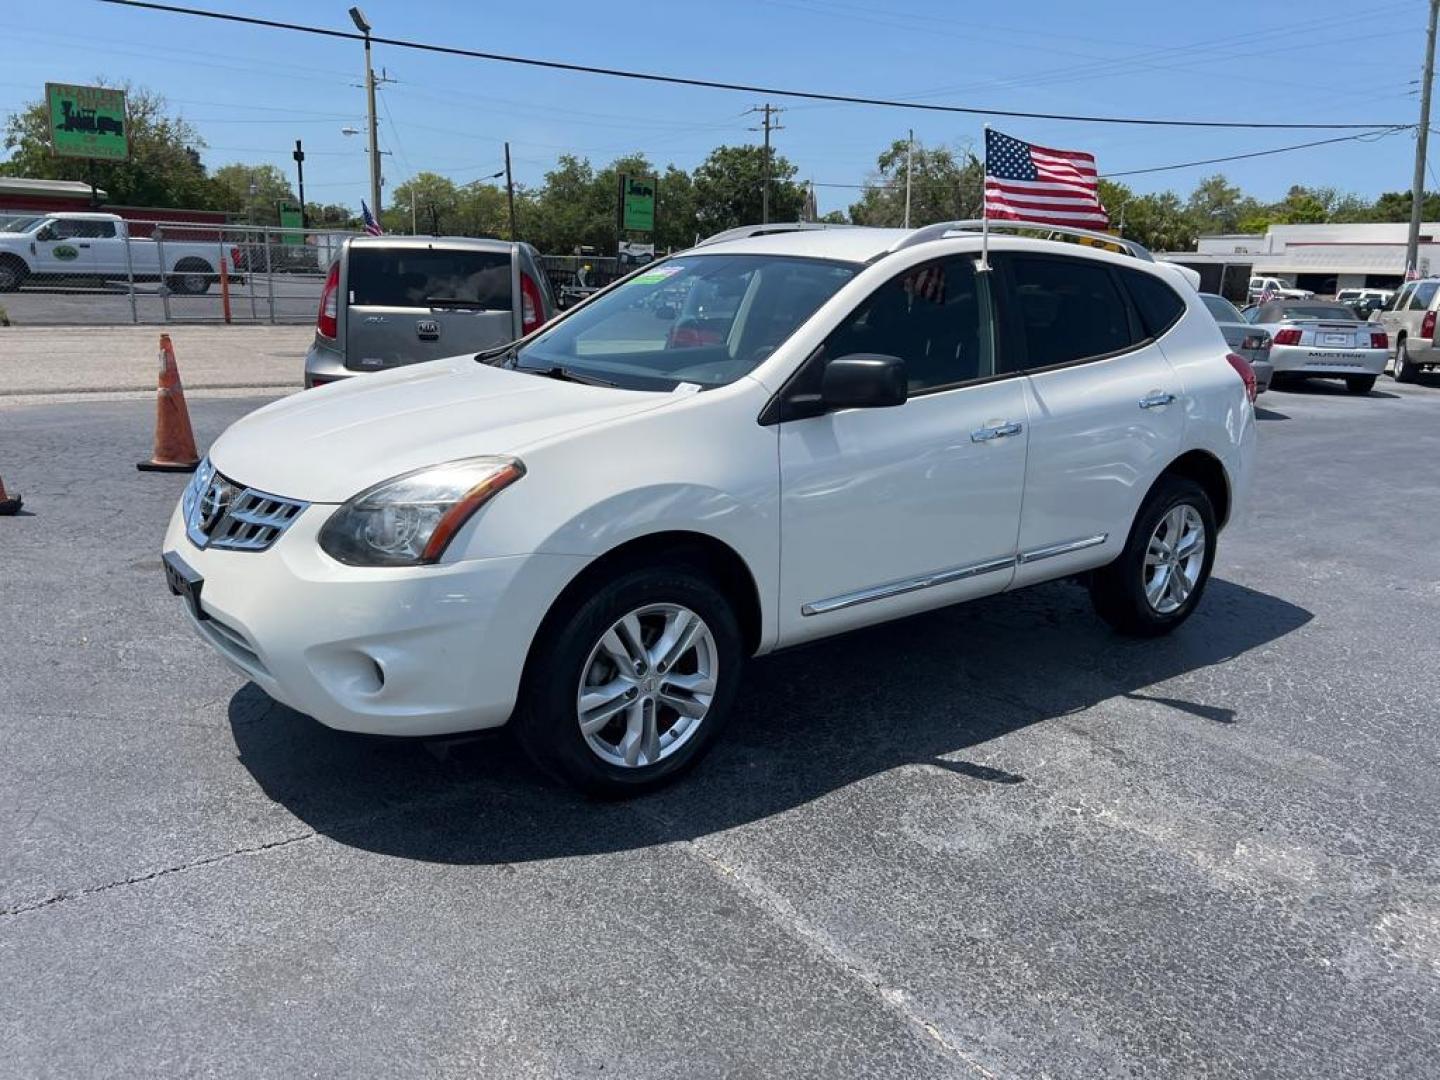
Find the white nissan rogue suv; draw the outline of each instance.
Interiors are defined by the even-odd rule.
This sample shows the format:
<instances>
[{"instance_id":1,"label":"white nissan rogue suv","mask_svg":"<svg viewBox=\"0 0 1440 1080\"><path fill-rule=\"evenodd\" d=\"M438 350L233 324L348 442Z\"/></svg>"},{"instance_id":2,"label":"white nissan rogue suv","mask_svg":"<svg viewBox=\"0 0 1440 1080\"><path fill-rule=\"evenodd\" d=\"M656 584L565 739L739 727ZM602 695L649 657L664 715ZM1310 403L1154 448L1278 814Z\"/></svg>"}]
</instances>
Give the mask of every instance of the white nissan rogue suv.
<instances>
[{"instance_id":1,"label":"white nissan rogue suv","mask_svg":"<svg viewBox=\"0 0 1440 1080\"><path fill-rule=\"evenodd\" d=\"M1086 577L1099 614L1121 632L1153 636L1176 628L1201 601L1221 529L1242 501L1255 456L1254 383L1184 274L1133 245L1130 255L1000 232L993 224L986 258L974 221L910 230L773 226L736 230L639 270L510 347L410 366L290 396L243 418L217 439L174 514L163 546L167 577L197 630L235 668L274 698L341 730L426 736L509 724L540 765L592 794L619 795L651 788L690 767L721 732L748 657L883 621L1064 576Z\"/></svg>"}]
</instances>

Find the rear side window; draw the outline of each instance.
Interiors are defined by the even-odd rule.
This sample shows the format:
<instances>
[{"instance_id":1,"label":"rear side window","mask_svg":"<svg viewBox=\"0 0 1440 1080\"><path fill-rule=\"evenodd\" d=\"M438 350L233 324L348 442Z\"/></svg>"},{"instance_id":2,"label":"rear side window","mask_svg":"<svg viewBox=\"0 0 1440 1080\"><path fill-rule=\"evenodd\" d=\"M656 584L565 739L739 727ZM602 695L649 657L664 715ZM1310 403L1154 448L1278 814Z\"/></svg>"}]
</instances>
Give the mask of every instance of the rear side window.
<instances>
[{"instance_id":1,"label":"rear side window","mask_svg":"<svg viewBox=\"0 0 1440 1080\"><path fill-rule=\"evenodd\" d=\"M1137 311L1146 334L1156 339L1170 329L1179 319L1185 309L1185 303L1171 287L1154 275L1139 270L1123 269L1119 273Z\"/></svg>"},{"instance_id":2,"label":"rear side window","mask_svg":"<svg viewBox=\"0 0 1440 1080\"><path fill-rule=\"evenodd\" d=\"M1437 290L1440 286L1440 282L1423 282L1417 285L1410 304L1410 310L1427 310L1435 296Z\"/></svg>"},{"instance_id":3,"label":"rear side window","mask_svg":"<svg viewBox=\"0 0 1440 1080\"><path fill-rule=\"evenodd\" d=\"M395 248L383 249L355 247L349 252L348 271L349 302L354 305L419 308L438 306L464 306L486 310L512 310L510 254L503 252Z\"/></svg>"},{"instance_id":4,"label":"rear side window","mask_svg":"<svg viewBox=\"0 0 1440 1080\"><path fill-rule=\"evenodd\" d=\"M1028 368L1035 369L1100 357L1122 351L1138 343L1127 307L1108 266L1094 262L1058 257L1015 256L1010 262L1014 305L1025 336Z\"/></svg>"}]
</instances>

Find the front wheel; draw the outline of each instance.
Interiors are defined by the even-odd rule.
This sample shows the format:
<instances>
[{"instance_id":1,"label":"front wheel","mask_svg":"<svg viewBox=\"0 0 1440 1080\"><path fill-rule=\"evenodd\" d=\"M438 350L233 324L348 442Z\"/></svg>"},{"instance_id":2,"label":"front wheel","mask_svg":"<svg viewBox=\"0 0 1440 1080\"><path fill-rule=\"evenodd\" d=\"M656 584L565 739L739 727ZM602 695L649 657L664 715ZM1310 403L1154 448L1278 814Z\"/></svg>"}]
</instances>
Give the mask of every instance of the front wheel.
<instances>
[{"instance_id":1,"label":"front wheel","mask_svg":"<svg viewBox=\"0 0 1440 1080\"><path fill-rule=\"evenodd\" d=\"M1371 375L1367 376L1347 376L1345 382L1348 392L1355 395L1366 395L1372 391L1377 381L1377 376Z\"/></svg>"},{"instance_id":2,"label":"front wheel","mask_svg":"<svg viewBox=\"0 0 1440 1080\"><path fill-rule=\"evenodd\" d=\"M0 292L7 292L18 291L28 275L28 268L20 259L7 257L0 260Z\"/></svg>"},{"instance_id":3,"label":"front wheel","mask_svg":"<svg viewBox=\"0 0 1440 1080\"><path fill-rule=\"evenodd\" d=\"M743 663L742 638L733 606L702 571L685 566L630 569L548 619L537 639L527 671L514 731L522 746L541 768L590 795L613 798L639 794L673 780L694 765L714 741L731 708Z\"/></svg>"},{"instance_id":4,"label":"front wheel","mask_svg":"<svg viewBox=\"0 0 1440 1080\"><path fill-rule=\"evenodd\" d=\"M1170 632L1188 618L1200 600L1212 567L1218 530L1213 505L1203 487L1188 478L1170 475L1160 478L1137 514L1124 550L1116 560L1091 575L1091 598L1097 613L1117 631L1136 636L1158 636Z\"/></svg>"}]
</instances>

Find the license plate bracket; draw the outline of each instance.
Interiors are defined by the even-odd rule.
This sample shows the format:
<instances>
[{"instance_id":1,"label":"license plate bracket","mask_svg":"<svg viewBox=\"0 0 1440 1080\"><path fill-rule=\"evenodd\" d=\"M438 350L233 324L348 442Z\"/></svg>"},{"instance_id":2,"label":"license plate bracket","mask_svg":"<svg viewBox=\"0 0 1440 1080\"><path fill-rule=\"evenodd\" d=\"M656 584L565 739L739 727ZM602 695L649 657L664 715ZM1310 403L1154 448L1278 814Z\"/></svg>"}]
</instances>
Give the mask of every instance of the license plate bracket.
<instances>
[{"instance_id":1,"label":"license plate bracket","mask_svg":"<svg viewBox=\"0 0 1440 1080\"><path fill-rule=\"evenodd\" d=\"M203 576L193 569L173 551L163 553L162 561L168 587L172 594L179 596L185 601L192 615L200 622L208 618L201 605L200 598L204 582Z\"/></svg>"}]
</instances>

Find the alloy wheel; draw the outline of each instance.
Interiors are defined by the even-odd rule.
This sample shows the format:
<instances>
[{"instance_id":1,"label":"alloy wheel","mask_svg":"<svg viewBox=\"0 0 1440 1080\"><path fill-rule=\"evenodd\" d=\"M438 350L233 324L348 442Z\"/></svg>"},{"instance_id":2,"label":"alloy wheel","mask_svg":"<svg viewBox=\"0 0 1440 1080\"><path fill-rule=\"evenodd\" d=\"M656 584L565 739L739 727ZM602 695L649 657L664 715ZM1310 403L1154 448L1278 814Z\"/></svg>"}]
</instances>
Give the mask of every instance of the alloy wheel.
<instances>
[{"instance_id":1,"label":"alloy wheel","mask_svg":"<svg viewBox=\"0 0 1440 1080\"><path fill-rule=\"evenodd\" d=\"M700 728L717 690L718 648L709 628L696 612L678 604L660 603L640 607L617 620L594 645L584 665L576 698L577 720L587 745L601 760L624 769L651 766L677 752Z\"/></svg>"},{"instance_id":2,"label":"alloy wheel","mask_svg":"<svg viewBox=\"0 0 1440 1080\"><path fill-rule=\"evenodd\" d=\"M1180 608L1194 591L1202 571L1207 542L1204 522L1198 510L1188 503L1180 503L1171 508L1161 519L1148 542L1142 571L1145 595L1150 606L1159 614L1171 614Z\"/></svg>"}]
</instances>

